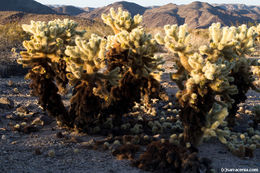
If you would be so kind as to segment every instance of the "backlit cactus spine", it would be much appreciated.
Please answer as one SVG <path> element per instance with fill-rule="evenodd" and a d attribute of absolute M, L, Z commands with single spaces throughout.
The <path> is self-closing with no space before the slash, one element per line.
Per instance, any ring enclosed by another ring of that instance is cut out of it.
<path fill-rule="evenodd" d="M 194 145 L 198 145 L 201 141 L 203 136 L 218 136 L 222 140 L 221 130 L 217 128 L 222 124 L 223 124 L 225 119 L 228 114 L 227 109 L 227 104 L 216 99 L 216 96 L 220 96 L 224 95 L 228 98 L 233 94 L 237 93 L 236 87 L 230 83 L 234 80 L 228 75 L 234 64 L 229 62 L 222 58 L 220 58 L 216 61 L 211 61 L 211 56 L 204 56 L 198 51 L 192 50 L 189 41 L 190 36 L 187 30 L 187 25 L 183 25 L 179 27 L 176 25 L 166 25 L 164 28 L 166 35 L 163 39 L 158 33 L 156 36 L 157 41 L 165 46 L 177 57 L 173 59 L 176 64 L 176 72 L 171 75 L 172 79 L 176 82 L 180 90 L 176 93 L 181 108 L 180 117 L 184 127 L 184 142 L 189 142 Z"/>
<path fill-rule="evenodd" d="M 62 21 L 58 19 L 47 23 L 39 21 L 37 22 L 31 21 L 31 25 L 22 25 L 23 29 L 31 35 L 30 40 L 23 41 L 23 45 L 27 50 L 21 52 L 21 57 L 18 61 L 18 63 L 23 64 L 24 67 L 32 68 L 27 75 L 27 78 L 33 79 L 30 86 L 33 90 L 34 95 L 39 96 L 39 104 L 51 115 L 57 118 L 58 120 L 66 122 L 70 122 L 71 119 L 69 118 L 61 99 L 60 95 L 58 94 L 58 90 L 63 91 L 65 88 L 67 83 L 66 72 L 65 73 L 66 65 L 64 59 L 64 52 L 67 45 L 75 45 L 74 40 L 76 35 L 81 35 L 85 32 L 80 32 L 76 31 L 77 24 L 73 21 L 66 19 Z M 59 87 L 58 89 L 54 81 L 55 80 Z"/>
<path fill-rule="evenodd" d="M 133 106 L 135 101 L 139 102 L 143 96 L 147 102 L 149 97 L 158 97 L 160 88 L 160 85 L 158 81 L 159 73 L 163 61 L 160 57 L 153 55 L 159 50 L 156 42 L 151 35 L 146 33 L 140 25 L 143 16 L 137 15 L 132 18 L 129 12 L 123 11 L 119 7 L 117 14 L 112 7 L 109 15 L 103 14 L 102 17 L 103 21 L 113 29 L 115 34 L 107 37 L 107 47 L 106 45 L 107 52 L 106 56 L 108 67 L 107 71 L 110 71 L 117 67 L 120 67 L 120 74 L 122 77 L 118 85 L 120 86 L 112 87 L 112 94 L 115 98 L 113 103 L 115 108 L 122 107 L 121 111 L 115 109 L 118 113 L 126 111 Z M 158 73 L 154 73 L 157 69 Z"/>
<path fill-rule="evenodd" d="M 104 57 L 105 51 L 106 40 L 98 36 L 93 34 L 88 41 L 80 37 L 77 37 L 75 43 L 77 44 L 74 46 L 67 46 L 65 53 L 68 57 L 66 58 L 67 70 L 68 72 L 67 76 L 71 84 L 74 88 L 74 93 L 71 99 L 71 105 L 69 113 L 70 117 L 73 117 L 75 127 L 80 130 L 91 132 L 90 130 L 100 125 L 102 120 L 104 121 L 106 117 L 102 118 L 102 110 L 104 110 L 108 107 L 110 100 L 110 92 L 106 86 L 106 82 L 110 83 L 111 86 L 117 85 L 119 78 L 118 73 L 119 69 L 116 68 L 108 73 L 104 73 L 104 69 L 106 66 Z"/>
<path fill-rule="evenodd" d="M 66 70 L 66 65 L 63 59 L 65 50 L 67 45 L 75 45 L 74 40 L 75 40 L 75 36 L 84 34 L 84 31 L 76 31 L 77 23 L 71 20 L 67 19 L 62 20 L 58 19 L 50 21 L 46 24 L 45 22 L 37 21 L 38 22 L 31 21 L 31 25 L 22 25 L 24 31 L 25 31 L 32 35 L 30 40 L 23 42 L 23 46 L 28 50 L 20 53 L 24 59 L 20 60 L 22 64 L 32 66 L 33 62 L 31 60 L 34 55 L 34 62 L 42 58 L 50 62 L 55 73 L 55 79 L 58 85 L 60 91 L 63 92 L 65 89 L 67 82 L 65 68 Z"/>
<path fill-rule="evenodd" d="M 248 58 L 248 55 L 255 51 L 255 42 L 257 35 L 257 27 L 252 27 L 248 28 L 245 24 L 238 27 L 221 27 L 220 23 L 215 23 L 217 24 L 213 24 L 209 27 L 210 39 L 210 45 L 201 47 L 200 52 L 203 55 L 209 57 L 211 62 L 215 62 L 222 58 L 229 62 L 234 64 L 230 72 L 229 76 L 235 79 L 230 83 L 237 87 L 238 93 L 231 96 L 230 98 L 223 96 L 222 99 L 224 101 L 233 102 L 229 106 L 229 114 L 227 118 L 230 127 L 235 124 L 235 115 L 238 109 L 238 104 L 245 101 L 247 98 L 246 93 L 250 88 L 258 91 L 257 87 L 254 84 L 254 78 L 253 74 L 251 70 L 253 66 L 260 66 L 256 59 Z M 256 67 L 255 70 L 255 74 L 260 69 Z"/>

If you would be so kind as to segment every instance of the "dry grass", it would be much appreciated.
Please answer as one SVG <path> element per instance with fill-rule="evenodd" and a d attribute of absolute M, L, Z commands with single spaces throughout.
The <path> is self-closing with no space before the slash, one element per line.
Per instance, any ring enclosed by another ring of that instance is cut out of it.
<path fill-rule="evenodd" d="M 99 22 L 96 22 L 92 25 L 81 26 L 80 25 L 79 30 L 85 30 L 86 32 L 84 36 L 84 37 L 88 39 L 90 38 L 92 34 L 96 34 L 102 37 L 109 36 L 107 35 L 112 35 L 114 34 L 111 28 L 108 26 Z"/>
<path fill-rule="evenodd" d="M 192 47 L 194 50 L 198 50 L 199 47 L 203 45 L 207 45 L 209 42 L 209 34 L 208 29 L 194 29 L 190 31 L 191 34 L 191 38 L 190 42 L 192 46 Z"/>
<path fill-rule="evenodd" d="M 1 42 L 4 42 L 9 44 L 20 43 L 25 39 L 27 38 L 27 35 L 23 30 L 20 24 L 14 23 L 9 23 L 11 24 L 0 25 L 0 36 Z M 5 44 L 4 46 L 6 46 Z"/>
<path fill-rule="evenodd" d="M 0 25 L 0 63 L 13 62 L 14 62 L 16 57 L 15 56 L 12 52 L 12 48 L 21 49 L 23 40 L 28 38 L 28 36 L 23 30 L 20 24 L 14 23 L 8 23 L 10 24 Z"/>

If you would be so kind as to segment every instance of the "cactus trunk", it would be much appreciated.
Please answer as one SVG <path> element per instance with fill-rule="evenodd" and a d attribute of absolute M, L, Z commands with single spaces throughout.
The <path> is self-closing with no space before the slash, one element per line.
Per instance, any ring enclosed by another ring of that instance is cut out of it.
<path fill-rule="evenodd" d="M 207 114 L 211 109 L 212 108 L 214 103 L 214 99 L 213 94 L 209 93 L 208 93 L 203 97 L 199 97 L 198 100 L 197 105 L 197 109 L 192 108 L 188 103 L 182 102 L 180 103 L 181 107 L 180 117 L 184 127 L 184 134 L 183 132 L 184 138 L 184 142 L 186 143 L 188 142 L 195 146 L 197 146 L 201 143 L 203 135 L 203 133 L 202 128 L 205 127 L 207 122 L 206 118 Z M 186 90 L 182 91 L 185 92 L 185 91 Z"/>
<path fill-rule="evenodd" d="M 30 70 L 29 75 L 32 80 L 30 86 L 33 90 L 33 94 L 38 97 L 39 97 L 39 104 L 44 108 L 42 109 L 46 110 L 49 115 L 56 118 L 56 119 L 69 127 L 71 127 L 73 123 L 72 118 L 69 116 L 67 111 L 61 99 L 61 97 L 58 93 L 58 89 L 55 84 L 53 80 L 52 75 L 47 76 L 45 75 L 41 75 Z M 40 64 L 47 70 L 48 74 L 52 74 L 53 72 L 50 66 L 46 63 L 44 64 Z"/>
<path fill-rule="evenodd" d="M 69 114 L 71 117 L 75 117 L 74 123 L 77 129 L 88 131 L 89 128 L 90 130 L 90 127 L 94 127 L 101 121 L 103 116 L 99 117 L 100 110 L 102 110 L 104 106 L 104 100 L 99 97 L 94 95 L 92 91 L 93 87 L 88 83 L 84 82 L 80 82 L 75 88 L 73 92 L 75 92 L 74 93 L 70 101 L 71 101 L 71 105 L 70 107 Z"/>
<path fill-rule="evenodd" d="M 246 81 L 248 81 L 248 79 L 244 79 L 242 75 L 239 73 L 234 73 L 233 71 L 232 75 L 234 78 L 233 86 L 234 85 L 238 86 L 237 87 L 238 93 L 234 95 L 231 96 L 231 97 L 234 101 L 231 108 L 229 108 L 229 115 L 227 117 L 228 126 L 231 127 L 233 127 L 235 125 L 235 121 L 236 117 L 235 116 L 237 112 L 238 108 L 239 110 L 238 104 L 245 102 L 247 98 L 246 94 L 250 88 L 250 84 Z"/>

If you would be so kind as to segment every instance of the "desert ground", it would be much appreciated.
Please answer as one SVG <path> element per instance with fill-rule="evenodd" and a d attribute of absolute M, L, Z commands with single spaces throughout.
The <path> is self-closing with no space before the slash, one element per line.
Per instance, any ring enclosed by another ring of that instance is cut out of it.
<path fill-rule="evenodd" d="M 0 158 L 0 172 L 57 172 L 63 172 L 116 173 L 139 173 L 146 172 L 130 165 L 130 161 L 124 160 L 118 160 L 108 151 L 103 151 L 91 150 L 85 147 L 86 143 L 93 139 L 99 139 L 103 136 L 90 136 L 85 134 L 81 134 L 63 129 L 58 126 L 55 120 L 47 116 L 41 108 L 37 104 L 37 98 L 31 96 L 29 86 L 30 81 L 24 80 L 24 76 L 20 75 L 18 76 L 15 75 L 4 78 L 0 78 Z M 221 172 L 221 168 L 256 168 L 260 169 L 260 149 L 256 149 L 253 158 L 239 158 L 235 156 L 222 144 L 215 138 L 203 143 L 199 148 L 199 156 L 211 159 L 213 168 L 218 172 Z M 161 83 L 169 95 L 173 95 L 177 91 L 177 87 L 169 78 L 169 74 L 172 64 L 169 62 L 164 65 L 166 69 L 162 78 Z M 239 105 L 245 109 L 247 113 L 251 111 L 252 107 L 260 103 L 260 95 L 253 91 L 249 91 L 247 102 Z M 16 124 L 24 125 L 29 124 L 34 124 L 33 128 L 21 132 L 12 130 Z M 238 113 L 247 120 L 250 115 L 243 113 Z M 66 105 L 69 95 L 64 96 Z"/>

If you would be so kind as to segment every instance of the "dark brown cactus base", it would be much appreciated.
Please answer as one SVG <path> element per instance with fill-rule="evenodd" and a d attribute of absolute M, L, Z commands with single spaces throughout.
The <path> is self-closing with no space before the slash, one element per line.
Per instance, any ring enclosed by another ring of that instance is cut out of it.
<path fill-rule="evenodd" d="M 162 173 L 166 172 L 179 173 L 198 173 L 202 171 L 200 170 L 205 170 L 205 172 L 209 172 L 210 170 L 210 160 L 205 161 L 207 160 L 200 161 L 197 155 L 198 151 L 197 149 L 191 146 L 190 148 L 186 148 L 182 146 L 177 146 L 166 141 L 163 143 L 159 141 L 155 141 L 148 145 L 146 151 L 141 155 L 139 159 L 133 161 L 133 165 L 144 170 L 149 171 L 162 172 Z"/>
<path fill-rule="evenodd" d="M 32 80 L 30 87 L 32 90 L 33 95 L 38 97 L 39 99 L 39 103 L 43 108 L 43 109 L 47 111 L 48 115 L 54 117 L 59 121 L 60 121 L 65 125 L 69 127 L 72 127 L 73 121 L 73 119 L 69 116 L 63 103 L 61 97 L 58 93 L 58 89 L 55 84 L 53 80 L 53 73 L 51 69 L 46 63 L 44 67 L 47 72 L 46 74 L 41 75 L 37 73 L 34 73 L 31 69 L 29 72 L 29 76 Z"/>
<path fill-rule="evenodd" d="M 195 146 L 198 146 L 202 139 L 203 133 L 201 130 L 202 127 L 205 127 L 206 123 L 206 115 L 210 110 L 215 102 L 214 95 L 209 92 L 208 93 L 203 96 L 205 97 L 198 96 L 197 100 L 197 104 L 195 105 L 190 104 L 188 101 L 184 102 L 181 97 L 179 100 L 179 103 L 181 107 L 180 116 L 184 129 L 184 141 L 183 139 L 184 144 L 188 142 Z M 186 90 L 183 90 L 181 94 L 181 95 L 185 94 Z"/>
<path fill-rule="evenodd" d="M 226 119 L 229 127 L 233 127 L 235 126 L 236 116 L 235 116 L 239 108 L 238 105 L 245 102 L 247 98 L 246 94 L 250 88 L 251 84 L 247 82 L 249 77 L 245 79 L 243 78 L 246 78 L 239 73 L 233 73 L 232 75 L 234 78 L 234 82 L 230 83 L 237 86 L 238 92 L 237 94 L 233 95 L 231 95 L 231 98 L 235 101 L 232 105 L 232 107 L 228 110 L 229 112 L 229 114 Z"/>
<path fill-rule="evenodd" d="M 55 74 L 55 80 L 58 87 L 60 93 L 65 94 L 67 92 L 66 87 L 68 83 L 68 80 L 66 76 L 67 72 L 66 71 L 66 62 L 63 60 L 61 60 L 57 63 L 52 63 Z"/>
<path fill-rule="evenodd" d="M 253 121 L 252 126 L 254 129 L 258 129 L 258 124 L 260 124 L 260 116 L 258 113 L 256 116 L 255 114 Z"/>
<path fill-rule="evenodd" d="M 129 72 L 125 73 L 123 77 L 120 81 L 118 86 L 112 88 L 111 91 L 111 102 L 109 106 L 109 112 L 113 114 L 117 114 L 121 115 L 128 112 L 128 111 L 134 106 L 135 102 L 140 102 L 141 97 L 142 99 L 143 97 L 146 102 L 149 102 L 151 98 L 159 98 L 160 91 L 160 87 L 161 87 L 159 82 L 151 77 L 147 79 L 145 78 L 137 78 L 134 74 L 129 71 Z"/>
<path fill-rule="evenodd" d="M 74 94 L 71 99 L 71 104 L 69 112 L 70 117 L 74 117 L 74 126 L 79 130 L 87 131 L 91 128 L 93 128 L 98 125 L 103 121 L 105 120 L 105 117 L 103 117 L 102 110 L 104 109 L 105 105 L 105 104 L 104 100 L 99 97 L 94 95 L 92 89 L 94 88 L 83 82 L 76 86 L 74 90 Z"/>
<path fill-rule="evenodd" d="M 185 107 L 180 113 L 181 120 L 184 128 L 183 137 L 183 143 L 185 144 L 189 142 L 195 146 L 198 146 L 200 143 L 202 139 L 203 133 L 201 130 L 205 123 L 205 117 L 199 112 L 195 112 L 195 110 L 189 107 Z"/>

